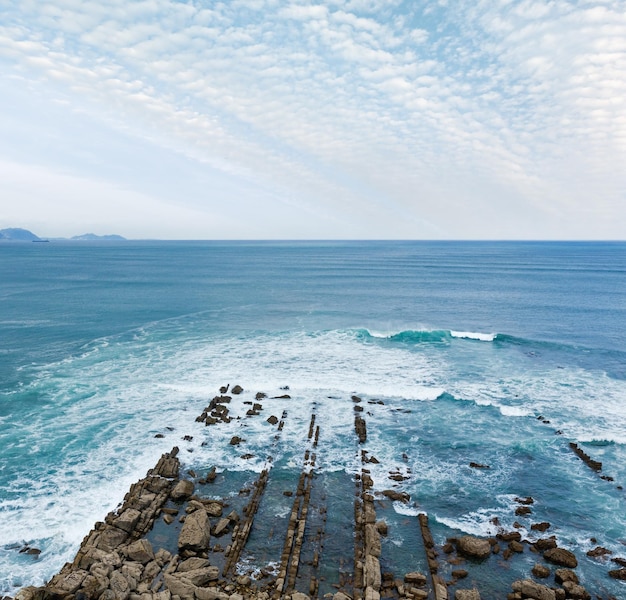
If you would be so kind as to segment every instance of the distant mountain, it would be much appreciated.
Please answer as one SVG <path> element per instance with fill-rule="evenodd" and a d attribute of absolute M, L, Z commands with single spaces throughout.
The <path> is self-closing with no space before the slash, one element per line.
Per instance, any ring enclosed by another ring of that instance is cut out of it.
<path fill-rule="evenodd" d="M 80 235 L 71 237 L 72 240 L 87 241 L 123 241 L 127 239 L 119 235 L 114 234 L 108 235 L 98 235 L 91 233 L 88 233 Z"/>
<path fill-rule="evenodd" d="M 0 240 L 13 241 L 42 241 L 39 237 L 28 230 L 20 228 L 8 228 L 4 229 L 0 229 Z"/>

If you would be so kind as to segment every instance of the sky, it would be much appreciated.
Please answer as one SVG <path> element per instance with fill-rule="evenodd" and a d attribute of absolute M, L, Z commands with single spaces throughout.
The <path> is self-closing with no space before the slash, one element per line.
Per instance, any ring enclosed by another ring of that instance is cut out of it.
<path fill-rule="evenodd" d="M 129 238 L 196 239 L 626 239 L 626 0 L 231 0 L 0 0 L 0 227 L 24 227 L 41 236 L 64 237 L 85 233 L 119 234 Z"/>

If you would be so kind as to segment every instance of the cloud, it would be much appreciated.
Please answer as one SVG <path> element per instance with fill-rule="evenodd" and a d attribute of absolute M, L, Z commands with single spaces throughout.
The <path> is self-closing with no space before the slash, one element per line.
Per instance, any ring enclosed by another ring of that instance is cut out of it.
<path fill-rule="evenodd" d="M 52 98 L 68 102 L 71 111 L 83 111 L 112 130 L 185 157 L 192 170 L 208 168 L 241 181 L 254 205 L 254 189 L 263 190 L 299 214 L 316 215 L 331 231 L 375 232 L 383 237 L 483 237 L 508 227 L 515 217 L 519 237 L 576 235 L 613 236 L 625 219 L 623 166 L 626 156 L 626 20 L 618 2 L 574 3 L 563 0 L 504 2 L 413 3 L 368 1 L 286 2 L 267 1 L 219 3 L 208 8 L 166 0 L 103 4 L 88 1 L 56 0 L 43 7 L 28 0 L 10 5 L 0 30 L 0 58 L 9 74 L 46 86 Z M 604 208 L 595 212 L 588 207 L 601 190 Z M 470 233 L 464 225 L 476 223 Z"/>

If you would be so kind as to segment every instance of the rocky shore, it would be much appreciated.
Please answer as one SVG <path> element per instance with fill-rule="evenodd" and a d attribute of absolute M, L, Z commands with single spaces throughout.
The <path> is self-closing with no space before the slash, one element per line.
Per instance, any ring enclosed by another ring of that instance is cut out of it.
<path fill-rule="evenodd" d="M 295 487 L 282 493 L 291 503 L 280 554 L 268 568 L 254 569 L 243 558 L 258 513 L 272 478 L 271 457 L 252 485 L 218 499 L 204 492 L 217 480 L 214 466 L 203 473 L 183 472 L 178 446 L 162 456 L 144 478 L 132 485 L 120 506 L 100 521 L 84 539 L 73 561 L 67 564 L 43 587 L 27 587 L 18 592 L 14 600 L 266 600 L 282 598 L 301 600 L 323 596 L 339 600 L 379 600 L 385 598 L 416 600 L 485 600 L 494 596 L 481 593 L 480 580 L 471 573 L 485 565 L 504 569 L 519 557 L 531 555 L 533 565 L 526 577 L 511 582 L 510 588 L 500 590 L 500 597 L 509 600 L 567 600 L 615 599 L 599 590 L 586 590 L 576 571 L 580 559 L 569 549 L 560 547 L 549 522 L 532 523 L 528 529 L 543 536 L 530 543 L 518 530 L 508 531 L 499 526 L 497 535 L 487 538 L 468 536 L 450 537 L 437 543 L 430 529 L 428 516 L 424 511 L 414 518 L 423 545 L 424 561 L 407 572 L 394 573 L 386 567 L 383 542 L 390 525 L 376 514 L 385 501 L 408 503 L 409 496 L 401 487 L 406 475 L 393 469 L 389 471 L 390 489 L 375 491 L 369 467 L 378 460 L 367 452 L 367 416 L 361 397 L 353 396 L 355 446 L 360 449 L 361 470 L 354 477 L 354 518 L 344 526 L 352 531 L 353 546 L 343 550 L 351 570 L 342 569 L 333 591 L 320 594 L 327 516 L 326 507 L 318 505 L 315 494 L 320 429 L 315 414 L 311 414 L 301 472 Z M 211 428 L 232 421 L 231 407 L 236 403 L 245 408 L 244 418 L 263 418 L 272 429 L 274 444 L 279 441 L 287 414 L 264 416 L 265 393 L 258 392 L 252 400 L 236 400 L 244 390 L 239 386 L 224 386 L 195 420 Z M 586 555 L 612 565 L 606 576 L 626 581 L 626 560 L 599 546 Z M 534 498 L 526 496 L 516 498 L 515 516 L 532 519 Z M 602 466 L 573 444 L 569 447 L 593 470 L 601 473 Z M 246 441 L 239 436 L 231 436 L 229 445 L 236 447 Z M 489 465 L 469 463 L 473 469 L 489 469 Z"/>

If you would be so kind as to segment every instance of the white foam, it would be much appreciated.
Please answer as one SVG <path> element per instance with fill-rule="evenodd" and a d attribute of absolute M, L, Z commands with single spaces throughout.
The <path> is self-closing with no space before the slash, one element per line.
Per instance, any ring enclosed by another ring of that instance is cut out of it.
<path fill-rule="evenodd" d="M 398 514 L 409 516 L 417 516 L 422 512 L 415 506 L 408 505 L 402 502 L 398 501 L 394 501 L 392 505 L 394 510 Z"/>
<path fill-rule="evenodd" d="M 450 331 L 450 335 L 454 338 L 458 338 L 490 342 L 495 340 L 497 334 L 484 333 L 474 332 Z"/>

